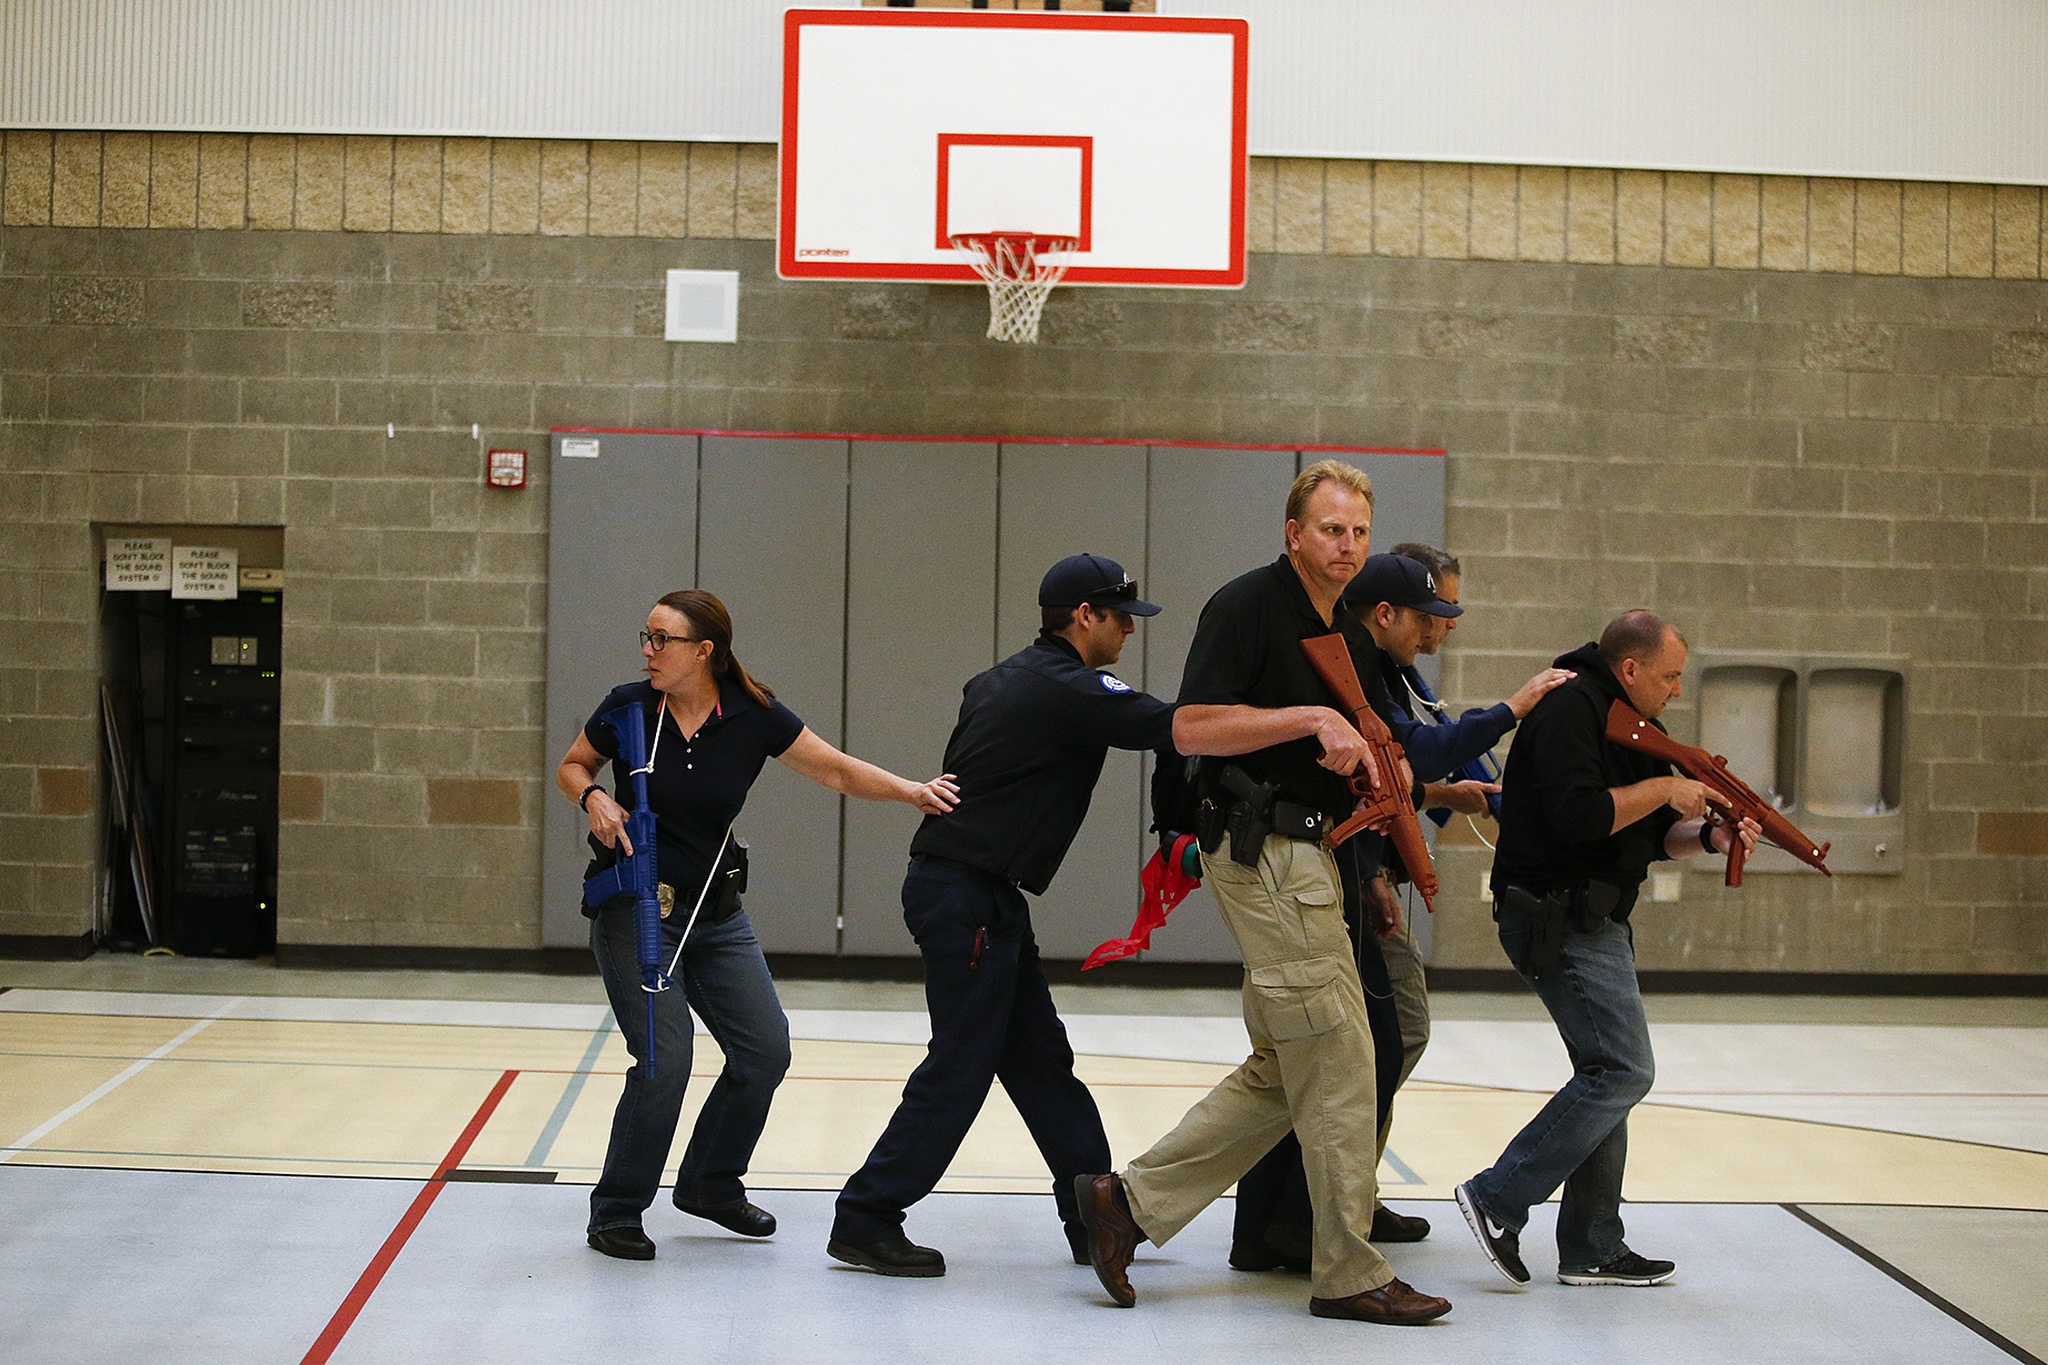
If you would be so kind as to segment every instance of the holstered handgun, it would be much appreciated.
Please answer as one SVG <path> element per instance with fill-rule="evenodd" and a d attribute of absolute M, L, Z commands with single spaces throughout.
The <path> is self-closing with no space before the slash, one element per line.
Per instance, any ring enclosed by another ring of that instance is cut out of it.
<path fill-rule="evenodd" d="M 1517 886 L 1500 886 L 1496 892 L 1494 913 L 1502 946 L 1516 972 L 1535 982 L 1557 971 L 1575 898 L 1568 889 L 1539 896 Z"/>
<path fill-rule="evenodd" d="M 1258 782 L 1236 765 L 1224 765 L 1220 778 L 1221 785 L 1234 800 L 1228 804 L 1224 824 L 1230 840 L 1230 857 L 1242 866 L 1257 867 L 1265 840 L 1273 831 L 1272 812 L 1278 789 L 1274 784 Z"/>
<path fill-rule="evenodd" d="M 1502 944 L 1516 970 L 1533 981 L 1557 971 L 1568 933 L 1590 934 L 1598 932 L 1617 914 L 1633 905 L 1634 895 L 1620 886 L 1595 880 L 1579 887 L 1562 889 L 1539 896 L 1523 888 L 1510 885 L 1498 887 L 1493 910 Z"/>

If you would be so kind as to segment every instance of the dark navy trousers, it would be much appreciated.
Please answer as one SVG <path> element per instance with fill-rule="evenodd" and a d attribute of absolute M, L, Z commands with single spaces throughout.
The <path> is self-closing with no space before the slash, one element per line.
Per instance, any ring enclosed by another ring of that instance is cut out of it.
<path fill-rule="evenodd" d="M 1049 992 L 1022 891 L 985 873 L 913 859 L 902 890 L 905 921 L 922 955 L 932 1035 L 926 1056 L 906 1083 L 900 1103 L 864 1165 L 851 1178 L 837 1200 L 833 1238 L 858 1244 L 873 1243 L 900 1233 L 907 1208 L 932 1192 L 952 1160 L 987 1097 L 992 1081 L 1000 1080 L 1053 1175 L 1052 1188 L 1071 1248 L 1086 1253 L 1072 1188 L 1075 1175 L 1110 1170 L 1109 1146 L 1095 1101 L 1073 1071 L 1074 1055 Z"/>

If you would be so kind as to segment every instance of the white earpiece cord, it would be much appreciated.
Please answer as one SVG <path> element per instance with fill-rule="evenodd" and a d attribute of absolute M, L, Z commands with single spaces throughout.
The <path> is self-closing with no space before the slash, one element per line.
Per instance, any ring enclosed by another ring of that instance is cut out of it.
<path fill-rule="evenodd" d="M 679 962 L 682 950 L 707 898 L 710 888 L 715 881 L 726 848 L 730 842 L 735 821 L 729 824 L 721 839 L 718 850 L 689 918 L 679 937 L 676 949 L 664 975 L 664 981 L 672 978 Z M 650 746 L 646 767 L 632 771 L 652 777 L 662 731 L 662 720 L 666 715 L 666 701 L 664 698 L 657 713 L 654 740 Z M 656 993 L 669 987 L 649 988 L 643 984 L 643 992 Z"/>

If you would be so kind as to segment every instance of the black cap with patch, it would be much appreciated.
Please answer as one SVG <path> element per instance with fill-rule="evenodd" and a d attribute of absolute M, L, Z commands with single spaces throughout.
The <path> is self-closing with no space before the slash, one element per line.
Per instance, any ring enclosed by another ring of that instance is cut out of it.
<path fill-rule="evenodd" d="M 1138 598 L 1136 584 L 1117 562 L 1102 556 L 1083 553 L 1064 558 L 1049 569 L 1041 582 L 1038 598 L 1040 607 L 1077 607 L 1085 603 L 1099 609 L 1114 609 L 1136 616 L 1153 616 L 1161 610 L 1158 606 Z"/>
<path fill-rule="evenodd" d="M 1437 617 L 1454 618 L 1462 614 L 1462 607 L 1441 600 L 1434 577 L 1424 565 L 1403 555 L 1382 553 L 1369 556 L 1342 593 L 1342 600 L 1349 605 L 1369 611 L 1382 602 L 1415 609 Z"/>

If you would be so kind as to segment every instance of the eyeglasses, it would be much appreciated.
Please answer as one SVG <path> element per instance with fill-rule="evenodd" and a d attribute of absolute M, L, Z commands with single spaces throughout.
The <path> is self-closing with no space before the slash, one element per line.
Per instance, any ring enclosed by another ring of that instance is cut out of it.
<path fill-rule="evenodd" d="M 659 653 L 672 643 L 682 642 L 689 643 L 701 642 L 702 637 L 692 637 L 685 635 L 672 635 L 658 631 L 651 632 L 643 629 L 639 634 L 639 640 L 642 645 L 651 647 L 654 652 Z"/>

